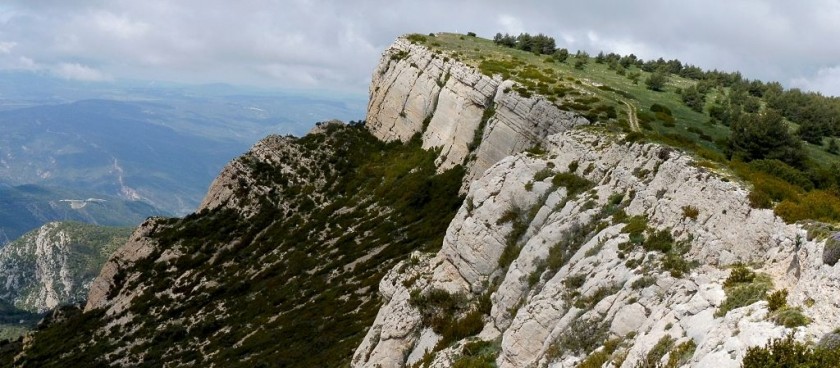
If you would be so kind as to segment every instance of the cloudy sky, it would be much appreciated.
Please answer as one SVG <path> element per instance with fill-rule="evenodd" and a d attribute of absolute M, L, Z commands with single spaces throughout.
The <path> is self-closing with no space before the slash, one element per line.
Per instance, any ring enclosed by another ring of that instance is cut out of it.
<path fill-rule="evenodd" d="M 365 94 L 371 72 L 383 49 L 399 35 L 411 32 L 475 32 L 488 39 L 498 32 L 517 34 L 521 32 L 549 34 L 557 39 L 559 47 L 597 52 L 634 53 L 643 58 L 674 58 L 709 69 L 740 70 L 747 78 L 779 81 L 786 85 L 840 96 L 840 0 L 749 0 L 549 1 L 333 0 L 1 0 L 0 5 L 0 69 L 29 70 L 68 79 L 91 81 L 150 80 L 196 83 L 226 83 L 284 89 L 309 89 Z"/>

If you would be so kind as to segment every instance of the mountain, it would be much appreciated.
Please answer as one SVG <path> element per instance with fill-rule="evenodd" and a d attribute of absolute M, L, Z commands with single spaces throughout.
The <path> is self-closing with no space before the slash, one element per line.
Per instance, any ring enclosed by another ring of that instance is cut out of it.
<path fill-rule="evenodd" d="M 304 138 L 269 136 L 227 165 L 211 186 L 197 212 L 180 219 L 150 218 L 113 254 L 91 286 L 85 309 L 63 307 L 50 314 L 32 336 L 0 345 L 0 362 L 25 366 L 231 366 L 477 367 L 578 366 L 761 367 L 795 349 L 796 358 L 817 367 L 839 361 L 836 296 L 840 288 L 840 234 L 832 221 L 834 176 L 816 176 L 826 163 L 807 161 L 825 153 L 810 150 L 798 167 L 766 156 L 745 161 L 723 148 L 747 149 L 718 140 L 745 132 L 709 121 L 708 112 L 691 110 L 676 91 L 701 83 L 676 75 L 653 91 L 601 63 L 585 64 L 581 54 L 566 63 L 465 35 L 403 36 L 384 52 L 372 79 L 366 124 L 320 123 Z M 776 124 L 772 112 L 741 112 L 733 126 L 753 119 L 756 126 Z M 727 98 L 738 93 L 744 81 L 717 86 L 714 93 Z M 624 71 L 648 77 L 662 70 L 647 71 L 633 62 Z M 797 140 L 779 139 L 785 152 L 794 152 Z"/>
<path fill-rule="evenodd" d="M 53 221 L 77 221 L 106 226 L 134 226 L 150 216 L 167 214 L 142 201 L 130 201 L 111 196 L 106 196 L 87 190 L 72 190 L 32 185 L 13 186 L 0 184 L 0 246 L 12 241 L 29 231 Z"/>
<path fill-rule="evenodd" d="M 362 116 L 362 107 L 351 98 L 340 96 L 311 97 L 220 85 L 199 87 L 142 85 L 128 82 L 102 83 L 77 83 L 24 73 L 0 73 L 17 83 L 0 86 L 0 120 L 4 133 L 0 140 L 0 181 L 13 185 L 34 184 L 76 190 L 85 190 L 129 200 L 142 200 L 163 211 L 180 215 L 194 211 L 210 183 L 227 161 L 247 150 L 254 141 L 269 134 L 303 134 L 312 121 Z"/>
<path fill-rule="evenodd" d="M 131 228 L 104 227 L 75 222 L 51 222 L 26 234 L 0 249 L 0 279 L 5 280 L 0 286 L 0 330 L 18 330 L 21 326 L 28 327 L 38 320 L 42 314 L 58 306 L 76 304 L 85 301 L 91 283 L 98 274 L 102 266 L 114 250 L 126 241 L 131 232 Z"/>

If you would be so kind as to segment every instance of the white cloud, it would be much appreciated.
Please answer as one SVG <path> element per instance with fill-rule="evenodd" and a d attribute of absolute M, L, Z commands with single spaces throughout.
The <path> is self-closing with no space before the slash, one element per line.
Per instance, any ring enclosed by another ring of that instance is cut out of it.
<path fill-rule="evenodd" d="M 790 82 L 791 87 L 794 87 L 810 91 L 818 91 L 826 95 L 840 97 L 840 65 L 821 68 L 815 73 L 817 74 L 807 77 L 801 77 L 793 78 Z"/>
<path fill-rule="evenodd" d="M 556 37 L 558 47 L 636 55 L 645 58 L 674 58 L 709 69 L 739 70 L 748 78 L 789 82 L 840 60 L 840 48 L 833 46 L 840 37 L 840 5 L 834 0 L 802 0 L 795 2 L 779 0 L 704 0 L 624 2 L 605 0 L 579 1 L 428 0 L 423 2 L 372 0 L 354 2 L 334 0 L 254 0 L 235 2 L 224 0 L 38 0 L 4 0 L 0 14 L 0 40 L 15 40 L 14 46 L 0 44 L 0 68 L 10 68 L 21 54 L 68 75 L 90 78 L 123 78 L 204 83 L 223 82 L 283 88 L 313 87 L 332 89 L 351 89 L 366 94 L 367 82 L 383 49 L 398 35 L 411 32 L 472 31 L 489 38 L 496 33 L 541 33 Z M 85 62 L 73 68 L 57 67 L 68 60 Z M 814 88 L 834 88 L 813 80 Z"/>
<path fill-rule="evenodd" d="M 131 20 L 124 16 L 119 16 L 107 11 L 96 11 L 92 17 L 93 23 L 98 27 L 101 32 L 123 39 L 136 38 L 145 35 L 149 28 L 148 24 L 143 22 Z"/>
<path fill-rule="evenodd" d="M 112 78 L 100 71 L 90 67 L 77 63 L 60 63 L 53 68 L 51 72 L 60 77 L 66 79 L 84 81 L 107 81 L 112 79 Z"/>
<path fill-rule="evenodd" d="M 7 54 L 11 53 L 11 51 L 17 44 L 16 42 L 6 41 L 0 41 L 0 54 Z"/>
<path fill-rule="evenodd" d="M 501 27 L 500 32 L 515 35 L 526 32 L 525 31 L 521 20 L 513 16 L 507 14 L 503 14 L 498 17 L 498 23 Z"/>

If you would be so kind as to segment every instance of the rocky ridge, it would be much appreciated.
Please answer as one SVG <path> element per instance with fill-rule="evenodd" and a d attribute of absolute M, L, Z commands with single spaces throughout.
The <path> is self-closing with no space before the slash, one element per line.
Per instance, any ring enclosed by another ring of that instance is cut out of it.
<path fill-rule="evenodd" d="M 425 147 L 443 147 L 437 163 L 446 166 L 465 158 L 464 141 L 478 127 L 483 110 L 495 105 L 466 180 L 472 180 L 466 200 L 448 229 L 441 251 L 432 255 L 416 254 L 393 269 L 379 284 L 385 303 L 351 363 L 355 367 L 449 366 L 467 358 L 470 345 L 483 340 L 493 347 L 489 356 L 501 367 L 575 367 L 593 352 L 606 355 L 607 366 L 633 367 L 639 364 L 672 364 L 685 367 L 739 367 L 748 347 L 764 345 L 768 340 L 791 334 L 801 341 L 818 341 L 840 326 L 840 305 L 833 297 L 840 289 L 840 267 L 824 259 L 826 236 L 819 226 L 787 225 L 770 211 L 750 207 L 747 186 L 726 174 L 702 167 L 691 157 L 660 145 L 632 143 L 599 129 L 566 131 L 579 121 L 558 115 L 556 107 L 538 109 L 540 96 L 527 99 L 504 93 L 506 82 L 481 75 L 477 70 L 435 55 L 401 38 L 387 51 L 373 78 L 368 123 L 380 139 L 404 139 L 421 132 Z M 769 291 L 787 289 L 786 305 L 809 318 L 807 325 L 789 328 L 773 322 L 775 315 L 762 298 L 728 311 L 726 282 L 733 266 L 744 263 L 773 285 Z M 474 313 L 483 312 L 481 328 L 459 335 L 429 323 L 428 310 L 445 311 L 445 307 L 428 305 L 428 300 L 461 300 L 463 306 L 450 313 L 450 324 L 460 325 Z M 506 97 L 542 113 L 500 114 Z M 643 246 L 638 236 L 667 240 L 667 253 Z M 547 148 L 546 154 L 516 154 L 531 144 Z M 585 191 L 570 193 L 576 182 L 570 176 L 591 183 Z M 644 231 L 634 235 L 625 230 L 644 219 Z M 665 345 L 660 355 L 650 354 Z"/>
<path fill-rule="evenodd" d="M 486 76 L 474 68 L 456 60 L 434 52 L 405 38 L 399 38 L 384 53 L 372 77 L 367 119 L 367 125 L 375 136 L 386 141 L 396 140 L 407 141 L 415 134 L 422 133 L 423 149 L 439 148 L 438 166 L 444 170 L 462 163 L 470 170 L 464 180 L 466 186 L 493 164 L 505 157 L 542 143 L 547 136 L 589 123 L 586 119 L 572 112 L 562 110 L 540 95 L 524 97 L 513 90 L 514 82 Z"/>
<path fill-rule="evenodd" d="M 81 364 L 251 367 L 261 362 L 282 366 L 446 367 L 478 360 L 504 367 L 573 367 L 596 355 L 605 359 L 601 366 L 737 367 L 748 348 L 791 332 L 798 340 L 818 340 L 840 325 L 836 296 L 840 266 L 825 260 L 826 236 L 817 226 L 786 225 L 770 211 L 750 208 L 746 187 L 727 175 L 704 168 L 687 155 L 659 145 L 635 143 L 596 127 L 575 128 L 588 122 L 542 99 L 509 92 L 513 82 L 486 77 L 471 68 L 402 38 L 386 51 L 374 75 L 367 127 L 328 124 L 301 138 L 271 136 L 228 165 L 213 183 L 199 211 L 182 219 L 152 219 L 143 224 L 103 269 L 91 290 L 85 312 L 62 310 L 13 354 L 0 354 L 0 360 L 39 367 Z M 785 303 L 811 318 L 809 324 L 787 328 L 772 322 L 776 314 L 763 299 L 728 308 L 732 288 L 724 285 L 738 263 L 746 263 L 758 281 L 789 291 Z"/>

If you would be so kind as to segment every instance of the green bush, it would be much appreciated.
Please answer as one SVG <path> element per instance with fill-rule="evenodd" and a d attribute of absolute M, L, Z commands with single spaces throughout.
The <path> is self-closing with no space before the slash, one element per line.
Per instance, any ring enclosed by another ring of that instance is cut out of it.
<path fill-rule="evenodd" d="M 407 40 L 408 40 L 413 43 L 422 43 L 426 42 L 427 38 L 428 37 L 423 35 L 417 34 L 411 34 L 407 36 Z"/>
<path fill-rule="evenodd" d="M 727 297 L 721 305 L 715 315 L 717 317 L 722 317 L 731 310 L 742 307 L 747 306 L 764 299 L 769 286 L 766 284 L 758 282 L 760 283 L 750 283 L 738 285 L 725 290 L 726 291 Z"/>
<path fill-rule="evenodd" d="M 771 314 L 771 320 L 777 324 L 788 328 L 792 328 L 806 325 L 811 322 L 808 317 L 804 315 L 802 309 L 798 307 L 791 307 L 785 306 Z"/>
<path fill-rule="evenodd" d="M 682 343 L 672 350 L 670 353 L 668 361 L 665 366 L 665 368 L 675 368 L 680 367 L 688 363 L 694 353 L 696 349 L 696 344 L 693 340 L 689 340 Z"/>
<path fill-rule="evenodd" d="M 631 285 L 631 288 L 635 290 L 643 289 L 647 287 L 655 284 L 657 280 L 655 276 L 645 275 L 640 278 L 635 280 Z"/>
<path fill-rule="evenodd" d="M 561 333 L 556 340 L 552 342 L 546 352 L 547 361 L 551 361 L 567 353 L 578 355 L 581 354 L 588 354 L 603 344 L 608 336 L 608 329 L 609 325 L 603 321 L 597 319 L 589 320 L 581 318 L 577 318 L 569 324 L 566 330 Z"/>
<path fill-rule="evenodd" d="M 773 312 L 785 307 L 786 307 L 786 302 L 788 294 L 787 289 L 783 289 L 772 293 L 767 296 L 768 306 L 769 311 Z"/>
<path fill-rule="evenodd" d="M 641 361 L 637 364 L 637 368 L 649 368 L 659 367 L 661 359 L 674 347 L 675 339 L 669 335 L 665 335 L 656 343 Z"/>
<path fill-rule="evenodd" d="M 627 224 L 620 230 L 624 233 L 628 233 L 632 238 L 634 235 L 638 236 L 642 235 L 648 228 L 648 220 L 646 216 L 642 215 L 638 215 L 630 218 Z"/>
<path fill-rule="evenodd" d="M 674 240 L 670 232 L 667 228 L 666 230 L 653 231 L 647 238 L 642 245 L 646 251 L 658 251 L 663 253 L 667 253 L 673 248 Z"/>
<path fill-rule="evenodd" d="M 569 172 L 556 173 L 552 179 L 552 184 L 556 186 L 561 186 L 567 188 L 567 197 L 573 197 L 578 194 L 586 191 L 593 187 L 594 183 L 584 178 Z"/>
<path fill-rule="evenodd" d="M 724 287 L 732 287 L 740 283 L 751 283 L 755 280 L 756 274 L 751 270 L 742 264 L 736 264 L 732 269 L 728 277 L 724 283 Z"/>
<path fill-rule="evenodd" d="M 454 368 L 495 368 L 495 358 L 498 354 L 499 346 L 492 342 L 480 341 L 481 340 L 468 342 L 464 345 L 461 351 L 461 355 L 454 359 L 452 366 Z"/>
<path fill-rule="evenodd" d="M 837 367 L 840 360 L 840 350 L 836 349 L 814 348 L 794 340 L 793 335 L 789 335 L 783 339 L 774 339 L 763 347 L 753 347 L 749 348 L 742 362 L 742 368 L 794 368 L 827 367 Z"/>
<path fill-rule="evenodd" d="M 539 182 L 553 176 L 556 173 L 550 168 L 545 168 L 538 171 L 534 174 L 533 181 L 535 182 Z"/>

